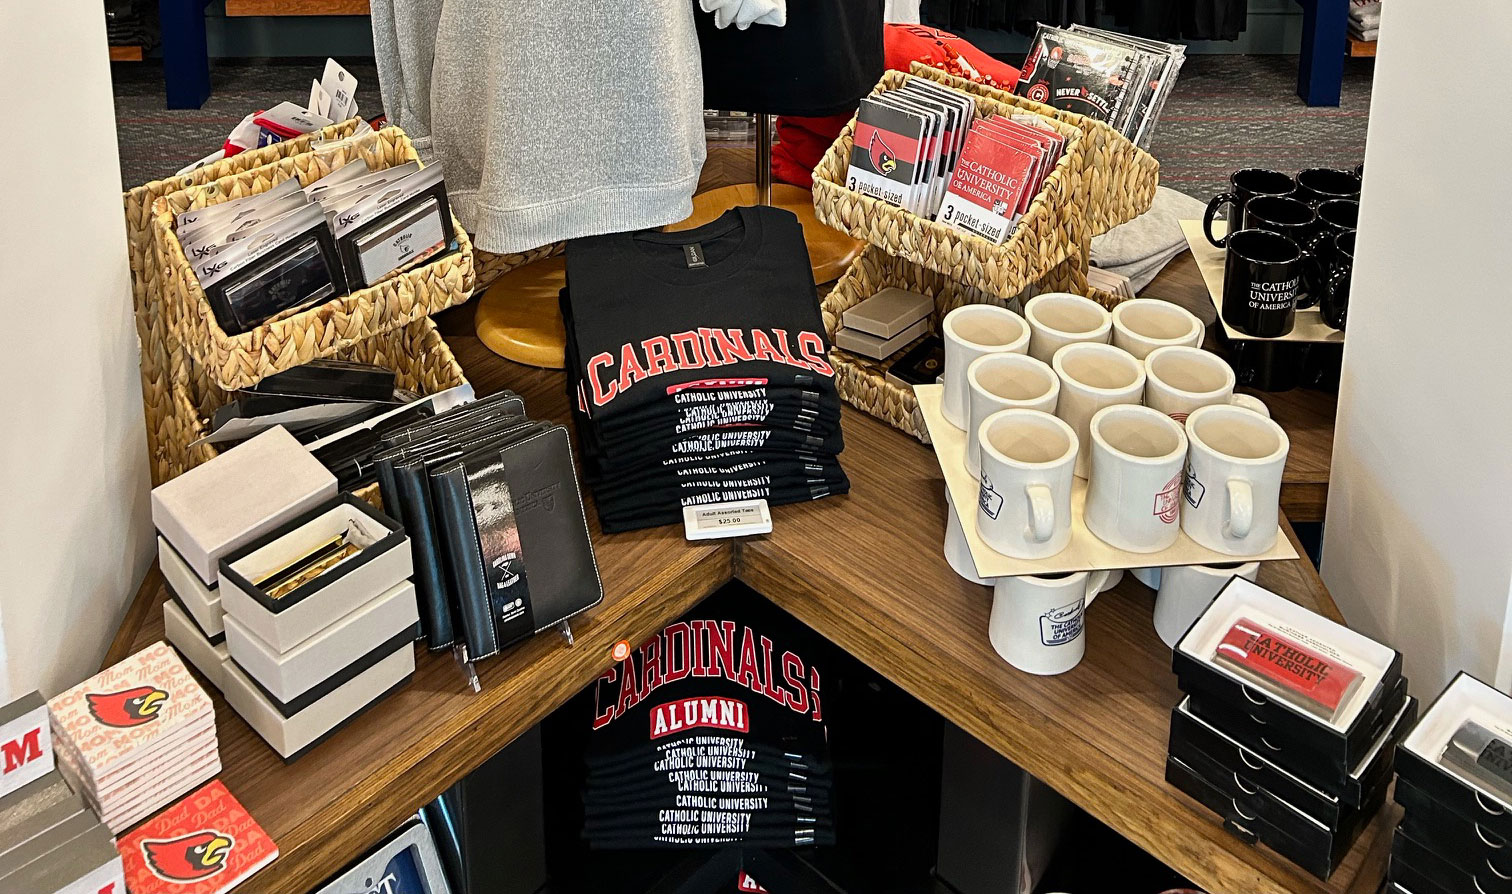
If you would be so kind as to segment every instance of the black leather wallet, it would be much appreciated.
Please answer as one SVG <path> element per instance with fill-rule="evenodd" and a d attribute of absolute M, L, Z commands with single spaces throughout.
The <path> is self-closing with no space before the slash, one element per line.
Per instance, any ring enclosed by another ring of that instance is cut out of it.
<path fill-rule="evenodd" d="M 554 426 L 501 446 L 491 445 L 436 466 L 430 473 L 431 492 L 461 601 L 460 624 L 472 659 L 484 658 L 599 603 L 603 594 L 565 427 Z"/>

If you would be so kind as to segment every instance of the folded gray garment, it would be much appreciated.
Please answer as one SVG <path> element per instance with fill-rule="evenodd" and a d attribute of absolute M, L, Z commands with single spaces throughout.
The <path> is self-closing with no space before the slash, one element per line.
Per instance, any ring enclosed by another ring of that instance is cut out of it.
<path fill-rule="evenodd" d="M 1206 205 L 1196 199 L 1166 187 L 1159 187 L 1150 209 L 1138 217 L 1092 239 L 1091 248 L 1091 262 L 1096 266 L 1128 277 L 1136 293 L 1150 283 L 1163 267 L 1188 247 L 1179 222 L 1184 219 L 1202 219 Z"/>

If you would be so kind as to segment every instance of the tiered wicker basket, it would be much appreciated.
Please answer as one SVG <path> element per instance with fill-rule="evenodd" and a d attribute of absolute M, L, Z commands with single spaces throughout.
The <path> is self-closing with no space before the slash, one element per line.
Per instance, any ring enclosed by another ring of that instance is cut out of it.
<path fill-rule="evenodd" d="M 193 362 L 206 368 L 219 386 L 227 390 L 251 386 L 265 377 L 338 352 L 383 332 L 408 324 L 466 300 L 475 287 L 471 241 L 459 223 L 453 222 L 460 251 L 445 255 L 371 286 L 288 316 L 276 318 L 240 335 L 227 335 L 219 325 L 173 229 L 176 214 L 265 191 L 293 177 L 306 186 L 351 160 L 362 157 L 374 171 L 419 159 L 409 139 L 397 128 L 386 129 L 228 176 L 158 198 L 152 208 L 154 252 L 162 273 L 162 292 L 170 324 Z"/>
<path fill-rule="evenodd" d="M 1155 160 L 1105 124 L 962 79 L 915 62 L 911 74 L 888 70 L 873 93 L 897 89 L 914 77 L 923 77 L 975 96 L 979 116 L 1028 112 L 1039 115 L 1068 139 L 1063 155 L 1007 242 L 1000 245 L 922 217 L 845 187 L 853 143 L 855 120 L 844 128 L 814 171 L 814 202 L 818 220 L 871 244 L 823 302 L 825 322 L 832 338 L 842 311 L 884 287 L 894 285 L 931 295 L 936 301 L 935 330 L 942 315 L 962 303 L 1009 304 L 1031 286 L 1086 295 L 1111 308 L 1122 298 L 1087 286 L 1086 274 L 1091 238 L 1146 211 L 1153 201 L 1160 168 Z M 917 417 L 913 391 L 885 381 L 885 365 L 836 349 L 832 353 L 841 396 L 853 405 L 925 440 L 927 435 Z"/>
<path fill-rule="evenodd" d="M 151 221 L 153 203 L 163 196 L 310 151 L 311 143 L 341 139 L 351 135 L 358 126 L 358 119 L 350 119 L 315 133 L 254 150 L 250 150 L 184 174 L 144 184 L 123 193 L 135 317 L 141 352 L 140 366 L 149 455 L 155 457 L 160 453 L 156 434 L 172 411 L 172 382 L 184 380 L 187 374 L 182 351 L 171 334 L 162 297 L 160 270 L 154 254 Z M 152 475 L 154 485 L 166 480 L 154 459 Z"/>
<path fill-rule="evenodd" d="M 295 176 L 305 186 L 352 159 L 363 158 L 371 169 L 387 167 L 417 158 L 409 139 L 395 127 L 349 139 L 358 124 L 355 119 L 310 135 L 241 154 L 181 176 L 147 184 L 124 194 L 137 326 L 140 341 L 144 411 L 153 484 L 162 483 L 217 454 L 211 445 L 189 446 L 206 433 L 206 420 L 232 389 L 249 386 L 269 375 L 325 356 L 373 362 L 397 371 L 399 386 L 425 394 L 466 383 L 465 376 L 429 318 L 431 313 L 466 300 L 474 287 L 472 244 L 459 224 L 455 226 L 461 251 L 420 266 L 372 287 L 266 324 L 240 336 L 228 336 L 218 326 L 171 227 L 177 212 L 260 192 Z"/>
<path fill-rule="evenodd" d="M 407 325 L 370 338 L 339 351 L 334 356 L 342 359 L 375 364 L 395 371 L 397 387 L 426 395 L 467 383 L 463 372 L 432 321 L 424 318 Z M 159 448 L 153 459 L 154 468 L 162 470 L 162 480 L 168 480 L 216 456 L 219 449 L 209 444 L 192 445 L 209 432 L 208 419 L 215 410 L 229 401 L 229 396 L 213 379 L 191 364 L 191 374 L 186 380 L 173 383 L 170 389 L 172 412 L 162 418 L 156 437 Z"/>

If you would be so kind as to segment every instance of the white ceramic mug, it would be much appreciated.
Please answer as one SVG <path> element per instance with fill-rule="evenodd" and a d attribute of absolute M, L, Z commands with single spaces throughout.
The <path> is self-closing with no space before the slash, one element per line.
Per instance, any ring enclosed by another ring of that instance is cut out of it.
<path fill-rule="evenodd" d="M 1057 417 L 1035 410 L 1011 409 L 997 412 L 986 418 L 977 432 L 981 445 L 981 480 L 977 513 L 977 531 L 986 544 L 1002 554 L 1023 559 L 1038 559 L 1057 554 L 1069 544 L 1071 528 L 1071 496 L 1074 462 L 1079 451 L 1075 432 Z"/>
<path fill-rule="evenodd" d="M 1085 611 L 1099 593 L 1108 587 L 1109 571 L 1082 572 L 1055 575 L 1006 577 L 996 579 L 989 621 L 989 639 L 995 651 L 1014 668 L 1036 675 L 1054 675 L 1070 671 L 1082 660 L 1086 650 Z"/>
<path fill-rule="evenodd" d="M 1137 359 L 1144 359 L 1154 350 L 1169 346 L 1199 346 L 1203 340 L 1204 330 L 1201 321 L 1187 310 L 1173 303 L 1157 299 L 1138 298 L 1120 303 L 1112 311 L 1112 344 L 1125 350 Z"/>
<path fill-rule="evenodd" d="M 946 529 L 943 550 L 947 563 L 958 576 L 971 583 L 990 586 L 993 581 L 978 576 L 976 570 L 958 513 L 950 499 L 947 491 L 946 499 L 947 511 Z"/>
<path fill-rule="evenodd" d="M 983 355 L 994 353 L 1026 353 L 1030 338 L 1030 330 L 1024 319 L 1010 311 L 994 305 L 970 304 L 957 308 L 946 315 L 941 326 L 945 358 L 944 383 L 942 413 L 949 424 L 963 430 L 967 423 L 967 389 L 966 372 L 972 362 Z"/>
<path fill-rule="evenodd" d="M 1123 350 L 1106 344 L 1079 343 L 1062 347 L 1053 358 L 1052 366 L 1061 381 L 1061 389 L 1057 404 L 1056 415 L 1071 425 L 1082 445 L 1089 444 L 1091 419 L 1100 409 L 1117 404 L 1138 404 L 1144 391 L 1146 375 L 1144 365 Z M 1090 473 L 1090 449 L 1083 449 L 1077 459 L 1075 473 L 1077 477 L 1087 478 Z"/>
<path fill-rule="evenodd" d="M 1290 443 L 1284 431 L 1272 420 L 1247 409 L 1218 403 L 1194 411 L 1185 422 L 1189 446 L 1181 513 L 1181 528 L 1198 544 L 1226 555 L 1251 556 L 1268 551 L 1277 539 L 1281 481 Z"/>
<path fill-rule="evenodd" d="M 1129 552 L 1150 553 L 1169 548 L 1179 536 L 1180 493 L 1188 443 L 1182 426 L 1161 412 L 1138 405 L 1115 405 L 1100 410 L 1090 422 L 1091 475 L 1083 520 L 1094 535 L 1110 545 Z"/>
<path fill-rule="evenodd" d="M 1233 404 L 1269 417 L 1269 410 L 1258 398 L 1234 392 L 1237 377 L 1229 364 L 1215 354 L 1195 347 L 1175 346 L 1155 349 L 1145 359 L 1147 377 L 1144 392 L 1144 404 L 1166 414 L 1179 423 L 1184 422 L 1188 415 L 1200 407 L 1217 404 Z"/>
<path fill-rule="evenodd" d="M 1050 366 L 1024 354 L 1002 353 L 985 355 L 974 360 L 967 370 L 968 392 L 968 432 L 965 465 L 973 478 L 980 478 L 980 443 L 976 435 L 987 416 L 1002 409 L 1023 408 L 1054 414 L 1061 383 Z"/>
<path fill-rule="evenodd" d="M 1209 605 L 1223 586 L 1235 575 L 1254 582 L 1259 570 L 1259 562 L 1237 563 L 1172 567 L 1163 568 L 1158 588 L 1154 613 L 1154 625 L 1157 633 L 1167 646 L 1174 649 L 1177 643 L 1197 618 Z"/>
<path fill-rule="evenodd" d="M 1044 293 L 1025 303 L 1025 317 L 1031 332 L 1028 353 L 1043 362 L 1050 363 L 1056 352 L 1065 345 L 1085 342 L 1108 343 L 1112 329 L 1112 315 L 1098 303 L 1088 298 L 1068 293 Z"/>

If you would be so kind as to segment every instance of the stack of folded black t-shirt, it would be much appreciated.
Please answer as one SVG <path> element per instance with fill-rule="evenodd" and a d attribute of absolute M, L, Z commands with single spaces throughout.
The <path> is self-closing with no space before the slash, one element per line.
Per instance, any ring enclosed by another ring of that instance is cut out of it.
<path fill-rule="evenodd" d="M 689 616 L 667 627 L 595 683 L 595 711 L 587 754 L 588 771 L 584 795 L 584 836 L 593 848 L 789 847 L 834 843 L 831 804 L 832 778 L 823 712 L 821 672 L 795 649 L 806 649 L 800 636 L 772 627 L 758 627 L 728 618 L 728 611 L 697 609 Z"/>
<path fill-rule="evenodd" d="M 589 482 L 605 532 L 679 522 L 683 506 L 761 498 L 774 505 L 847 492 L 849 485 L 836 457 L 843 448 L 839 399 L 801 227 L 792 213 L 769 207 L 735 208 L 708 224 L 689 231 L 623 233 L 572 240 L 567 246 L 567 287 L 561 295 L 567 334 L 568 385 Z"/>

